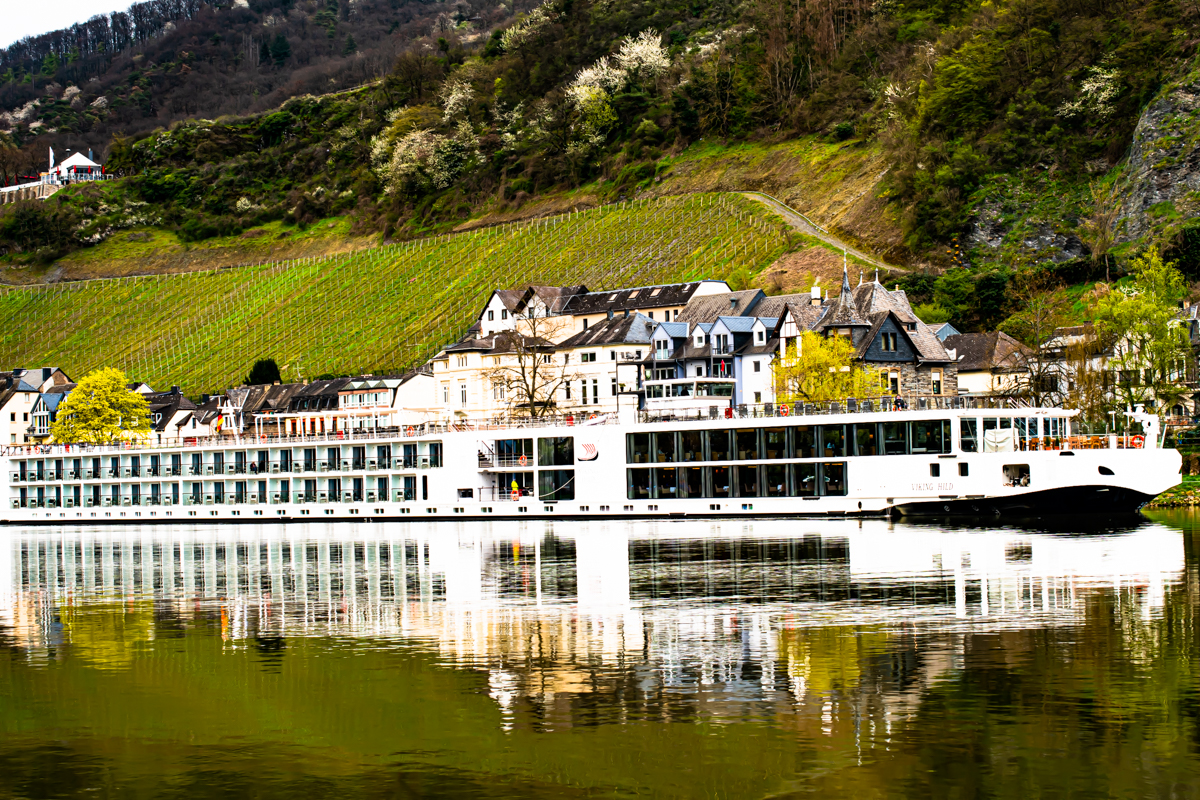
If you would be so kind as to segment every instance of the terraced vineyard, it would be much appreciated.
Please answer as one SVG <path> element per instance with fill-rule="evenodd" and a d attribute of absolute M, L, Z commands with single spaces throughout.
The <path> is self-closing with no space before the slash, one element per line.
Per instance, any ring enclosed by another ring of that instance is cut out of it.
<path fill-rule="evenodd" d="M 220 390 L 240 382 L 258 357 L 275 357 L 287 380 L 333 374 L 398 372 L 422 362 L 465 332 L 492 290 L 529 284 L 585 284 L 593 290 L 706 278 L 727 278 L 744 267 L 757 272 L 784 252 L 789 241 L 784 223 L 753 201 L 731 194 L 703 194 L 624 203 L 589 211 L 334 256 L 173 275 L 98 280 L 0 290 L 0 367 L 57 365 L 76 378 L 99 366 L 116 366 L 157 388 L 177 384 L 190 392 Z"/>

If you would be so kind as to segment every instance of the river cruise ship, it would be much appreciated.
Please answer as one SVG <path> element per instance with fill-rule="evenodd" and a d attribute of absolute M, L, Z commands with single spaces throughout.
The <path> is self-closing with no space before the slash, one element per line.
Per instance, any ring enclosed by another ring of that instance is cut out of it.
<path fill-rule="evenodd" d="M 409 520 L 818 516 L 999 516 L 1131 512 L 1179 481 L 1180 455 L 1160 444 L 1155 417 L 1131 413 L 1143 434 L 1087 436 L 1073 429 L 1075 411 L 1049 408 L 1010 408 L 968 398 L 914 398 L 905 403 L 886 398 L 819 405 L 676 408 L 550 419 L 412 424 L 312 434 L 227 436 L 169 444 L 59 445 L 8 448 L 3 522 L 24 524 L 356 520 Z"/>

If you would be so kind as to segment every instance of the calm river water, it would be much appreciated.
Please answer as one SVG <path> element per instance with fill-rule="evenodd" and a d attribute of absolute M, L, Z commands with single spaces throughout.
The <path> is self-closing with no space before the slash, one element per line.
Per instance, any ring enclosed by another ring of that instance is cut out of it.
<path fill-rule="evenodd" d="M 1110 523 L 1104 529 L 960 528 L 852 521 L 395 524 L 0 530 L 0 797 L 698 797 L 1200 797 L 1200 518 L 1185 512 Z"/>

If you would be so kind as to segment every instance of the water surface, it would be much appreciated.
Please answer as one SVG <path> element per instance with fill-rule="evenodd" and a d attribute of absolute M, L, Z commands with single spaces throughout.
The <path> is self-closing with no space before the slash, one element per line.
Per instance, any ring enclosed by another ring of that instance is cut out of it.
<path fill-rule="evenodd" d="M 1199 761 L 1196 516 L 1180 513 L 1057 528 L 959 528 L 866 521 L 474 523 L 33 529 L 0 530 L 0 797 L 502 797 L 627 797 L 1196 796 Z"/>

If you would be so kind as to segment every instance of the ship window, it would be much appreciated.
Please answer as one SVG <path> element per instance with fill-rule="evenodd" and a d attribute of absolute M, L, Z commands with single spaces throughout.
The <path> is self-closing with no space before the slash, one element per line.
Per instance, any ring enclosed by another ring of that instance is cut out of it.
<path fill-rule="evenodd" d="M 1100 475 L 1111 476 L 1115 474 L 1113 470 L 1105 466 L 1099 466 L 1098 471 Z"/>
<path fill-rule="evenodd" d="M 538 466 L 569 466 L 574 464 L 574 450 L 573 437 L 538 438 Z"/>
<path fill-rule="evenodd" d="M 878 436 L 877 426 L 874 422 L 865 424 L 854 425 L 856 448 L 855 454 L 859 456 L 870 456 L 879 455 Z"/>
<path fill-rule="evenodd" d="M 933 463 L 929 465 L 930 477 L 940 477 L 940 464 Z"/>
<path fill-rule="evenodd" d="M 769 464 L 764 468 L 765 474 L 765 482 L 766 496 L 771 497 L 784 497 L 789 496 L 786 465 L 780 464 Z"/>
<path fill-rule="evenodd" d="M 758 429 L 742 429 L 735 431 L 736 451 L 736 458 L 739 460 L 746 460 L 755 459 L 761 457 L 759 451 L 759 433 Z"/>
<path fill-rule="evenodd" d="M 656 468 L 654 471 L 656 495 L 656 499 L 675 499 L 677 496 L 677 481 L 675 468 Z"/>
<path fill-rule="evenodd" d="M 722 498 L 731 496 L 731 467 L 711 467 L 711 493 L 714 498 Z"/>
<path fill-rule="evenodd" d="M 816 428 L 812 426 L 799 426 L 793 429 L 793 433 L 795 452 L 795 457 L 800 458 L 813 458 L 817 456 L 816 439 Z"/>
<path fill-rule="evenodd" d="M 978 421 L 975 419 L 960 419 L 960 427 L 961 451 L 967 453 L 973 453 L 978 452 Z"/>
<path fill-rule="evenodd" d="M 911 422 L 911 453 L 950 453 L 950 422 L 943 420 L 925 420 Z"/>
<path fill-rule="evenodd" d="M 627 497 L 631 500 L 645 500 L 650 499 L 650 469 L 640 468 L 642 469 L 627 469 Z"/>
<path fill-rule="evenodd" d="M 812 463 L 795 464 L 793 468 L 794 472 L 793 477 L 796 496 L 805 497 L 812 497 L 816 495 L 817 464 Z"/>
<path fill-rule="evenodd" d="M 649 463 L 650 459 L 650 433 L 632 433 L 627 435 L 627 457 L 629 463 Z"/>
<path fill-rule="evenodd" d="M 786 429 L 782 428 L 769 428 L 763 430 L 764 458 L 769 459 L 782 459 L 788 457 L 786 445 Z"/>
<path fill-rule="evenodd" d="M 575 499 L 575 484 L 574 480 L 575 470 L 538 470 L 539 486 L 539 499 L 543 501 L 569 501 Z M 562 437 L 568 439 L 572 437 Z"/>
<path fill-rule="evenodd" d="M 676 461 L 676 449 L 675 434 L 672 432 L 654 433 L 654 461 L 660 463 Z"/>
<path fill-rule="evenodd" d="M 700 498 L 705 496 L 703 477 L 703 467 L 688 467 L 686 468 L 678 468 L 677 472 L 678 486 L 678 496 L 682 498 Z"/>
<path fill-rule="evenodd" d="M 821 479 L 818 484 L 822 486 L 824 496 L 843 496 L 847 493 L 846 470 L 846 463 L 820 463 L 821 473 Z"/>
<path fill-rule="evenodd" d="M 965 477 L 969 475 L 969 467 L 968 463 L 963 462 L 958 464 L 958 471 L 960 476 Z"/>
<path fill-rule="evenodd" d="M 684 431 L 680 433 L 680 461 L 701 461 L 705 460 L 703 450 L 703 436 L 701 431 Z"/>
<path fill-rule="evenodd" d="M 715 430 L 707 432 L 710 453 L 709 460 L 716 461 L 730 460 L 731 454 L 731 436 L 729 430 Z"/>
<path fill-rule="evenodd" d="M 821 427 L 821 456 L 826 457 L 840 457 L 845 455 L 845 425 L 826 425 Z"/>
<path fill-rule="evenodd" d="M 759 467 L 756 465 L 742 465 L 737 467 L 737 481 L 738 497 L 746 498 L 759 496 L 758 487 L 758 479 Z"/>
<path fill-rule="evenodd" d="M 885 455 L 907 454 L 908 450 L 908 426 L 906 422 L 882 422 L 884 451 Z"/>

